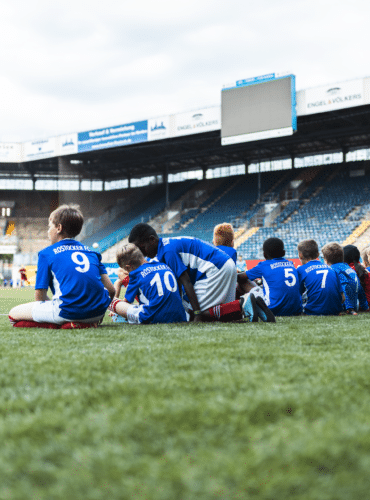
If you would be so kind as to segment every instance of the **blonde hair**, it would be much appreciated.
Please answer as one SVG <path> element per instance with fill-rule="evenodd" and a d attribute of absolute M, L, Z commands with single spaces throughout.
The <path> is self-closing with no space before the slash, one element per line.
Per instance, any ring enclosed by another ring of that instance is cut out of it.
<path fill-rule="evenodd" d="M 369 267 L 370 265 L 370 245 L 367 245 L 366 247 L 362 249 L 361 254 L 361 258 L 365 267 Z"/>
<path fill-rule="evenodd" d="M 126 265 L 130 265 L 136 268 L 140 266 L 145 259 L 141 251 L 137 246 L 132 243 L 124 245 L 121 249 L 117 251 L 116 258 L 118 264 L 122 269 Z"/>
<path fill-rule="evenodd" d="M 215 226 L 213 236 L 213 243 L 216 247 L 221 245 L 223 246 L 234 247 L 234 233 L 233 226 L 229 223 L 223 223 Z"/>

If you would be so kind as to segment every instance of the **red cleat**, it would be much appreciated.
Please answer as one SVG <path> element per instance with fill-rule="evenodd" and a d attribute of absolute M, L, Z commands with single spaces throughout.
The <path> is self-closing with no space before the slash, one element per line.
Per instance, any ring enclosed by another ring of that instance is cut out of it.
<path fill-rule="evenodd" d="M 61 324 L 61 329 L 80 329 L 93 328 L 97 328 L 98 324 L 99 323 L 89 323 L 73 322 L 69 322 L 62 325 Z"/>

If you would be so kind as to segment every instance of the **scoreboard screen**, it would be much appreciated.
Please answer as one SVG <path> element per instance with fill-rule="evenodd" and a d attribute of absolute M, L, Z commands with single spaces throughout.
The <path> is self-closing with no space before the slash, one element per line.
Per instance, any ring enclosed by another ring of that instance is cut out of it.
<path fill-rule="evenodd" d="M 237 81 L 235 86 L 225 86 L 221 93 L 221 145 L 227 145 L 270 138 L 291 135 L 297 130 L 297 125 L 295 91 L 295 75 L 288 75 L 271 74 Z"/>

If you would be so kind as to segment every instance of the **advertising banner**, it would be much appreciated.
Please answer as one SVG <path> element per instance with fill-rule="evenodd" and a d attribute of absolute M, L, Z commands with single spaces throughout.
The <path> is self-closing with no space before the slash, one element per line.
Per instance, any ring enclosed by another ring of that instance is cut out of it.
<path fill-rule="evenodd" d="M 23 143 L 23 153 L 24 161 L 31 161 L 40 159 L 45 158 L 53 157 L 57 155 L 56 150 L 56 137 L 50 137 L 52 138 L 43 139 L 35 141 L 31 141 Z"/>
<path fill-rule="evenodd" d="M 163 117 L 148 120 L 148 140 L 150 141 L 164 139 L 170 137 L 170 116 L 165 116 Z"/>
<path fill-rule="evenodd" d="M 78 152 L 90 151 L 121 146 L 134 144 L 148 141 L 148 120 L 122 125 L 78 133 Z"/>
<path fill-rule="evenodd" d="M 305 90 L 305 105 L 303 111 L 301 108 L 299 114 L 311 114 L 324 112 L 366 104 L 364 97 L 364 87 L 363 78 L 351 81 L 345 82 Z"/>
<path fill-rule="evenodd" d="M 0 245 L 0 254 L 15 254 L 17 251 L 17 245 Z"/>
<path fill-rule="evenodd" d="M 221 130 L 221 106 L 216 106 L 191 112 L 187 112 L 175 115 L 174 116 L 174 127 L 173 136 L 181 136 L 188 135 L 216 130 Z"/>
<path fill-rule="evenodd" d="M 118 275 L 117 272 L 119 268 L 118 264 L 116 263 L 104 263 L 105 266 L 107 271 L 108 276 L 112 282 L 113 284 L 118 279 Z"/>
<path fill-rule="evenodd" d="M 0 143 L 0 162 L 3 163 L 7 163 L 22 162 L 22 147 L 21 143 Z"/>
<path fill-rule="evenodd" d="M 56 138 L 56 143 L 57 155 L 59 156 L 71 154 L 74 154 L 78 152 L 78 142 L 77 133 L 70 133 L 72 134 L 61 135 Z"/>

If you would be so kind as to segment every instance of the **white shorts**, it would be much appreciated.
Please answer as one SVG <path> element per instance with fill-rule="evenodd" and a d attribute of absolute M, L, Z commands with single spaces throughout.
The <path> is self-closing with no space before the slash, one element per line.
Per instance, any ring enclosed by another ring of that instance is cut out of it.
<path fill-rule="evenodd" d="M 32 317 L 35 322 L 44 323 L 44 322 L 57 324 L 60 325 L 69 322 L 74 321 L 82 323 L 95 323 L 100 321 L 104 316 L 104 314 L 100 316 L 86 319 L 74 319 L 74 320 L 62 318 L 59 314 L 59 303 L 52 300 L 47 301 L 38 301 L 34 303 L 32 310 Z"/>
<path fill-rule="evenodd" d="M 204 311 L 214 306 L 234 301 L 236 296 L 237 276 L 237 272 L 236 267 L 231 258 L 216 272 L 209 273 L 206 278 L 198 281 L 194 285 L 194 289 L 197 296 L 200 307 L 200 310 Z M 189 309 L 189 304 L 184 301 L 184 305 L 185 309 Z"/>
<path fill-rule="evenodd" d="M 143 305 L 130 305 L 127 310 L 127 319 L 129 324 L 141 324 L 139 317 L 139 314 L 143 311 L 145 306 Z M 188 313 L 186 311 L 186 321 L 189 321 L 190 317 Z"/>

